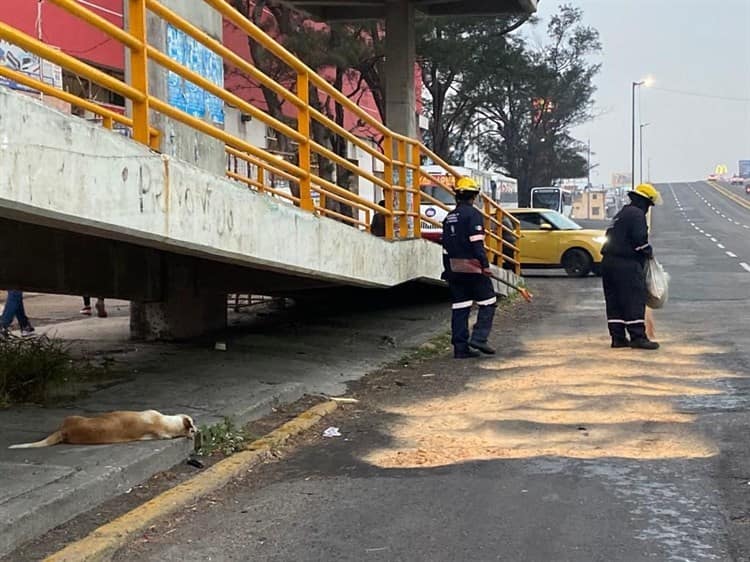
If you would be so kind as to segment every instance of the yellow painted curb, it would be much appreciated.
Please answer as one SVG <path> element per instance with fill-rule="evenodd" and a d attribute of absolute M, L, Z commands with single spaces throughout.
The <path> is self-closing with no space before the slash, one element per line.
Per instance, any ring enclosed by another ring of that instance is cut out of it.
<path fill-rule="evenodd" d="M 327 401 L 311 408 L 260 439 L 249 444 L 246 449 L 217 463 L 189 480 L 161 494 L 109 523 L 98 528 L 84 538 L 47 557 L 44 562 L 89 562 L 109 560 L 116 551 L 123 546 L 135 535 L 142 532 L 159 519 L 194 502 L 200 498 L 219 489 L 269 456 L 273 450 L 281 445 L 291 437 L 308 429 L 337 408 L 336 401 Z"/>
<path fill-rule="evenodd" d="M 714 182 L 705 182 L 713 188 L 718 192 L 746 209 L 750 209 L 750 203 L 738 195 Z"/>

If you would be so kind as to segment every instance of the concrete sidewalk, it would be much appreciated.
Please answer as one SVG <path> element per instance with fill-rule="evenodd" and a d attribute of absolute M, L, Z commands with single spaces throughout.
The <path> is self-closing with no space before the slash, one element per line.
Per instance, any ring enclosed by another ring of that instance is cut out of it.
<path fill-rule="evenodd" d="M 143 410 L 152 408 L 168 413 L 180 412 L 192 415 L 198 424 L 213 424 L 228 416 L 240 424 L 268 413 L 275 404 L 292 402 L 306 393 L 343 394 L 347 382 L 401 357 L 436 334 L 446 331 L 448 317 L 445 304 L 425 304 L 352 314 L 328 315 L 312 312 L 303 315 L 288 311 L 274 315 L 275 321 L 233 328 L 218 339 L 227 344 L 227 351 L 214 350 L 214 340 L 196 344 L 146 344 L 129 341 L 127 316 L 66 321 L 38 330 L 71 341 L 73 345 L 113 364 L 113 380 L 62 407 L 46 408 L 31 406 L 0 410 L 0 556 L 48 530 L 184 460 L 190 452 L 193 443 L 185 440 L 141 442 L 107 446 L 75 446 L 61 445 L 45 449 L 7 450 L 9 444 L 39 440 L 54 431 L 65 415 L 88 414 L 121 409 Z"/>

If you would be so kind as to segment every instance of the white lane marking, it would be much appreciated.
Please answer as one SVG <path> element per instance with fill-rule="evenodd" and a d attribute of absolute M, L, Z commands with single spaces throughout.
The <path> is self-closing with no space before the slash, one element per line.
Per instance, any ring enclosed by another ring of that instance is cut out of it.
<path fill-rule="evenodd" d="M 750 272 L 750 265 L 744 262 L 741 262 L 740 265 L 742 268 L 749 272 Z"/>
<path fill-rule="evenodd" d="M 725 251 L 726 255 L 732 258 L 737 258 L 738 256 L 732 252 L 728 251 Z"/>
<path fill-rule="evenodd" d="M 718 242 L 717 247 L 719 247 L 721 249 L 725 249 L 725 246 L 723 244 L 719 243 Z"/>
<path fill-rule="evenodd" d="M 711 241 L 715 243 L 717 242 L 717 239 L 715 237 L 711 237 Z"/>

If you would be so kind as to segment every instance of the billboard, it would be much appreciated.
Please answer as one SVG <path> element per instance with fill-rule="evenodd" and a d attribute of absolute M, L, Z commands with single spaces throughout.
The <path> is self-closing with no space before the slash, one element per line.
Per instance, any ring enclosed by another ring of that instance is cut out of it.
<path fill-rule="evenodd" d="M 740 160 L 738 168 L 739 174 L 742 178 L 750 179 L 750 160 Z"/>

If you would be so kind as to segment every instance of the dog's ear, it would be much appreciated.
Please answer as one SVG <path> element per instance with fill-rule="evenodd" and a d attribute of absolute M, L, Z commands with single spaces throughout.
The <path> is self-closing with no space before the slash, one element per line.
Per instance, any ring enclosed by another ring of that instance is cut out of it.
<path fill-rule="evenodd" d="M 183 417 L 183 421 L 184 429 L 188 432 L 189 432 L 195 429 L 195 427 L 193 421 L 190 417 L 191 416 L 184 415 Z"/>

